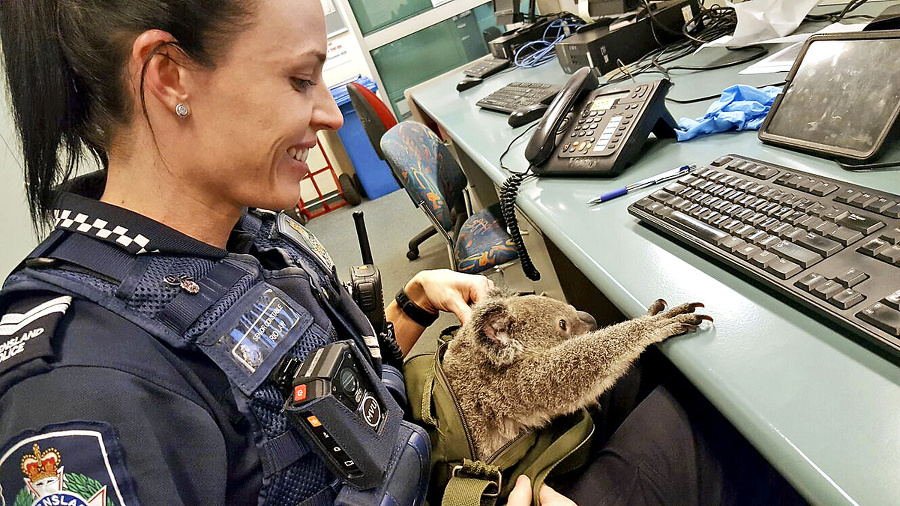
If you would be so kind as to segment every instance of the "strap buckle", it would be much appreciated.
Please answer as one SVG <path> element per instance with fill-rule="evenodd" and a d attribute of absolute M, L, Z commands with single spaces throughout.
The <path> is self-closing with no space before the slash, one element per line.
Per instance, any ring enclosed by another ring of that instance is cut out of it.
<path fill-rule="evenodd" d="M 476 479 L 490 481 L 489 486 L 493 485 L 497 488 L 491 492 L 486 488 L 482 495 L 486 497 L 498 497 L 502 488 L 502 473 L 499 467 L 486 464 L 477 461 L 473 461 L 466 459 L 462 465 L 457 465 L 452 468 L 451 474 L 451 478 L 454 478 L 461 473 Z"/>

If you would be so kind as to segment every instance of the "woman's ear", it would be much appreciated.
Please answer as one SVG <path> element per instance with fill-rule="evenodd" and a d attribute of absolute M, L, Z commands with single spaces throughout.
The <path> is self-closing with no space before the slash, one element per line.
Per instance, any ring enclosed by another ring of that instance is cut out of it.
<path fill-rule="evenodd" d="M 188 93 L 185 84 L 187 58 L 178 48 L 172 35 L 162 30 L 149 30 L 140 34 L 133 43 L 129 63 L 130 77 L 138 107 L 143 107 L 141 100 L 142 90 L 148 108 L 152 96 L 162 107 L 174 115 L 178 104 L 188 102 Z"/>

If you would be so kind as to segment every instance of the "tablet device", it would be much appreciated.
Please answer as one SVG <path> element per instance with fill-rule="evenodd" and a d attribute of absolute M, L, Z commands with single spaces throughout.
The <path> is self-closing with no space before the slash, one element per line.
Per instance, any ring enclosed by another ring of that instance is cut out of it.
<path fill-rule="evenodd" d="M 856 161 L 867 161 L 878 155 L 885 142 L 894 131 L 900 109 L 900 30 L 894 31 L 814 35 L 807 40 L 786 79 L 786 84 L 781 94 L 777 96 L 759 132 L 759 138 L 764 142 L 805 151 L 824 156 Z"/>

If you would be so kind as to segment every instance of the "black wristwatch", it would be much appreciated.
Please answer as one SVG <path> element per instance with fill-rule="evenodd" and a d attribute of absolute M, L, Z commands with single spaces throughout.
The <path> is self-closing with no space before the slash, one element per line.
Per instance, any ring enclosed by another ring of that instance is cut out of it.
<path fill-rule="evenodd" d="M 428 327 L 436 321 L 439 315 L 427 311 L 416 304 L 409 298 L 402 287 L 395 298 L 400 310 L 416 323 L 424 327 Z"/>

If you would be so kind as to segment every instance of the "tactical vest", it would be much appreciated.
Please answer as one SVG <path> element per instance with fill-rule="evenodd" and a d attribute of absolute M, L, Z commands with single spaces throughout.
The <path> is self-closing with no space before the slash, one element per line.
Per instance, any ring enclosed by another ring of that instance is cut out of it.
<path fill-rule="evenodd" d="M 533 489 L 533 505 L 539 505 L 539 488 L 551 473 L 562 474 L 579 468 L 586 463 L 594 430 L 592 418 L 585 408 L 573 414 L 553 420 L 550 425 L 540 430 L 523 433 L 484 460 L 477 460 L 470 427 L 461 412 L 453 392 L 442 370 L 441 362 L 452 336 L 443 335 L 436 353 L 416 356 L 408 360 L 404 367 L 404 373 L 414 419 L 426 427 L 431 438 L 432 452 L 432 471 L 428 498 L 431 505 L 458 506 L 480 506 L 493 505 L 499 500 L 505 501 L 514 486 L 516 477 L 523 474 L 530 478 Z"/>
<path fill-rule="evenodd" d="M 296 222 L 283 214 L 251 212 L 243 216 L 238 228 L 249 235 L 258 252 L 257 256 L 230 253 L 220 260 L 158 253 L 135 255 L 113 245 L 80 234 L 57 229 L 30 254 L 23 266 L 8 278 L 1 295 L 6 296 L 18 291 L 47 290 L 93 301 L 132 322 L 172 348 L 203 351 L 230 379 L 238 409 L 251 423 L 263 470 L 260 505 L 333 504 L 343 485 L 312 450 L 312 444 L 293 428 L 283 411 L 285 397 L 268 377 L 286 356 L 302 360 L 312 351 L 339 339 L 352 339 L 369 358 L 377 356 L 377 339 L 370 323 L 338 281 L 335 271 L 313 251 L 318 243 Z M 410 486 L 424 488 L 427 472 L 422 477 L 410 476 Z M 402 387 L 402 376 L 398 374 L 392 377 Z M 381 373 L 379 360 L 372 360 L 373 366 Z"/>

